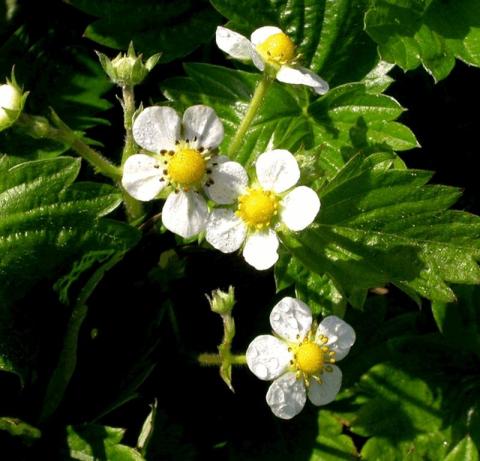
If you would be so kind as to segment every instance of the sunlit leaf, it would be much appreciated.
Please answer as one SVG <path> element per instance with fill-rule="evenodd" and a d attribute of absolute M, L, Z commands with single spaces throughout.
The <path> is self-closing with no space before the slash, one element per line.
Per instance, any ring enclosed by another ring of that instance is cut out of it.
<path fill-rule="evenodd" d="M 475 0 L 375 0 L 366 15 L 366 30 L 369 34 L 378 44 L 381 55 L 384 60 L 395 63 L 405 70 L 414 69 L 421 64 L 437 81 L 445 78 L 451 71 L 455 64 L 455 57 L 469 64 L 480 66 L 480 4 Z"/>
<path fill-rule="evenodd" d="M 457 189 L 445 186 L 425 185 L 432 175 L 427 171 L 371 168 L 371 163 L 356 157 L 325 187 L 320 191 L 322 207 L 316 223 L 306 230 L 297 234 L 285 234 L 284 241 L 293 254 L 310 269 L 320 274 L 327 273 L 347 292 L 353 289 L 378 287 L 390 283 L 408 288 L 429 299 L 443 301 L 451 301 L 456 298 L 447 283 L 475 284 L 480 282 L 480 270 L 476 262 L 480 259 L 478 243 L 480 234 L 480 219 L 468 213 L 447 210 L 458 198 L 460 193 Z"/>

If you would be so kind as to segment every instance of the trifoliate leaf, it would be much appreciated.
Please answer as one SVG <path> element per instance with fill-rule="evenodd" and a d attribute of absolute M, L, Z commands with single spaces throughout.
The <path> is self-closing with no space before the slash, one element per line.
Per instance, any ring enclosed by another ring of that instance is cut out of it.
<path fill-rule="evenodd" d="M 34 282 L 44 277 L 51 277 L 62 265 L 87 251 L 109 249 L 123 251 L 135 244 L 138 238 L 137 230 L 123 223 L 99 218 L 112 210 L 122 202 L 117 190 L 110 186 L 79 183 L 71 185 L 79 171 L 81 160 L 67 157 L 27 162 L 11 166 L 11 159 L 3 156 L 0 160 L 0 210 L 2 217 L 0 224 L 0 298 L 11 299 L 21 297 L 31 286 Z"/>
<path fill-rule="evenodd" d="M 426 184 L 432 175 L 426 171 L 415 170 L 372 168 L 371 158 L 364 160 L 359 156 L 352 159 L 320 193 L 322 206 L 315 224 L 301 233 L 284 235 L 284 242 L 291 252 L 308 268 L 319 274 L 328 273 L 346 293 L 359 288 L 366 289 L 392 283 L 432 300 L 452 301 L 456 298 L 448 283 L 475 284 L 480 282 L 480 270 L 476 262 L 480 259 L 479 239 L 480 235 L 480 218 L 464 212 L 447 210 L 459 198 L 460 190 L 450 187 Z"/>
<path fill-rule="evenodd" d="M 413 69 L 422 64 L 427 71 L 437 80 L 445 78 L 455 66 L 455 57 L 469 64 L 480 66 L 480 3 L 475 0 L 402 0 L 375 0 L 366 15 L 365 22 L 367 33 L 378 43 L 380 54 L 384 60 L 397 64 L 405 70 Z"/>

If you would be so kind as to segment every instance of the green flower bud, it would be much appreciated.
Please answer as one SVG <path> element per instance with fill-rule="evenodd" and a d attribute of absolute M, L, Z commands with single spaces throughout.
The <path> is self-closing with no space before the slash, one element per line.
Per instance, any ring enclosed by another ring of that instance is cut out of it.
<path fill-rule="evenodd" d="M 21 89 L 16 82 L 14 75 L 12 70 L 12 75 L 11 80 L 7 79 L 5 84 L 0 84 L 0 131 L 8 128 L 15 123 L 22 111 L 28 93 L 23 93 Z"/>
<path fill-rule="evenodd" d="M 227 293 L 219 289 L 212 291 L 212 297 L 207 296 L 212 311 L 221 315 L 230 314 L 234 306 L 235 302 L 234 287 L 230 286 Z"/>
<path fill-rule="evenodd" d="M 100 62 L 104 70 L 112 81 L 119 86 L 134 86 L 140 84 L 157 63 L 162 53 L 158 53 L 152 56 L 144 63 L 142 54 L 137 56 L 131 42 L 126 54 L 119 53 L 112 61 L 103 53 L 97 52 Z"/>

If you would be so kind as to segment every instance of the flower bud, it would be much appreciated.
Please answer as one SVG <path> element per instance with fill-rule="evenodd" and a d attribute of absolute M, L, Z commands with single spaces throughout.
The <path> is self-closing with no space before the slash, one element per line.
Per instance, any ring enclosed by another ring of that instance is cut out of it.
<path fill-rule="evenodd" d="M 11 81 L 7 79 L 5 84 L 0 84 L 0 131 L 1 131 L 13 125 L 19 116 L 23 108 L 28 93 L 23 93 L 21 89 L 16 82 L 12 70 L 12 77 Z"/>
<path fill-rule="evenodd" d="M 230 314 L 234 306 L 235 302 L 234 287 L 230 286 L 227 293 L 219 289 L 212 291 L 212 296 L 210 297 L 207 295 L 208 300 L 212 311 L 221 315 Z"/>
<path fill-rule="evenodd" d="M 140 84 L 157 63 L 162 53 L 158 53 L 152 56 L 144 63 L 142 54 L 137 56 L 131 42 L 126 54 L 119 53 L 112 61 L 103 53 L 97 52 L 100 62 L 104 70 L 112 81 L 119 86 L 134 86 Z"/>

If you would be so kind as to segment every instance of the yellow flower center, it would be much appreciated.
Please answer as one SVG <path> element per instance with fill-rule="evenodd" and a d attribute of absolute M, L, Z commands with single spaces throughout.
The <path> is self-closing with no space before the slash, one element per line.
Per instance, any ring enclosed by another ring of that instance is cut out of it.
<path fill-rule="evenodd" d="M 168 161 L 167 172 L 172 182 L 176 183 L 182 186 L 188 187 L 199 183 L 204 176 L 206 171 L 206 163 L 204 158 L 197 150 L 189 148 L 182 148 L 175 152 L 172 158 Z"/>
<path fill-rule="evenodd" d="M 287 35 L 281 32 L 270 36 L 263 42 L 256 47 L 257 50 L 264 60 L 272 64 L 284 64 L 292 61 L 295 56 L 295 45 Z"/>
<path fill-rule="evenodd" d="M 273 192 L 260 189 L 250 189 L 247 193 L 239 197 L 238 209 L 236 213 L 246 224 L 252 227 L 261 228 L 269 225 L 273 217 L 277 214 L 278 200 L 276 196 Z"/>
<path fill-rule="evenodd" d="M 312 375 L 319 372 L 322 368 L 324 364 L 324 353 L 322 347 L 313 342 L 305 342 L 299 346 L 296 352 L 296 361 L 297 369 L 303 372 L 308 375 Z"/>

